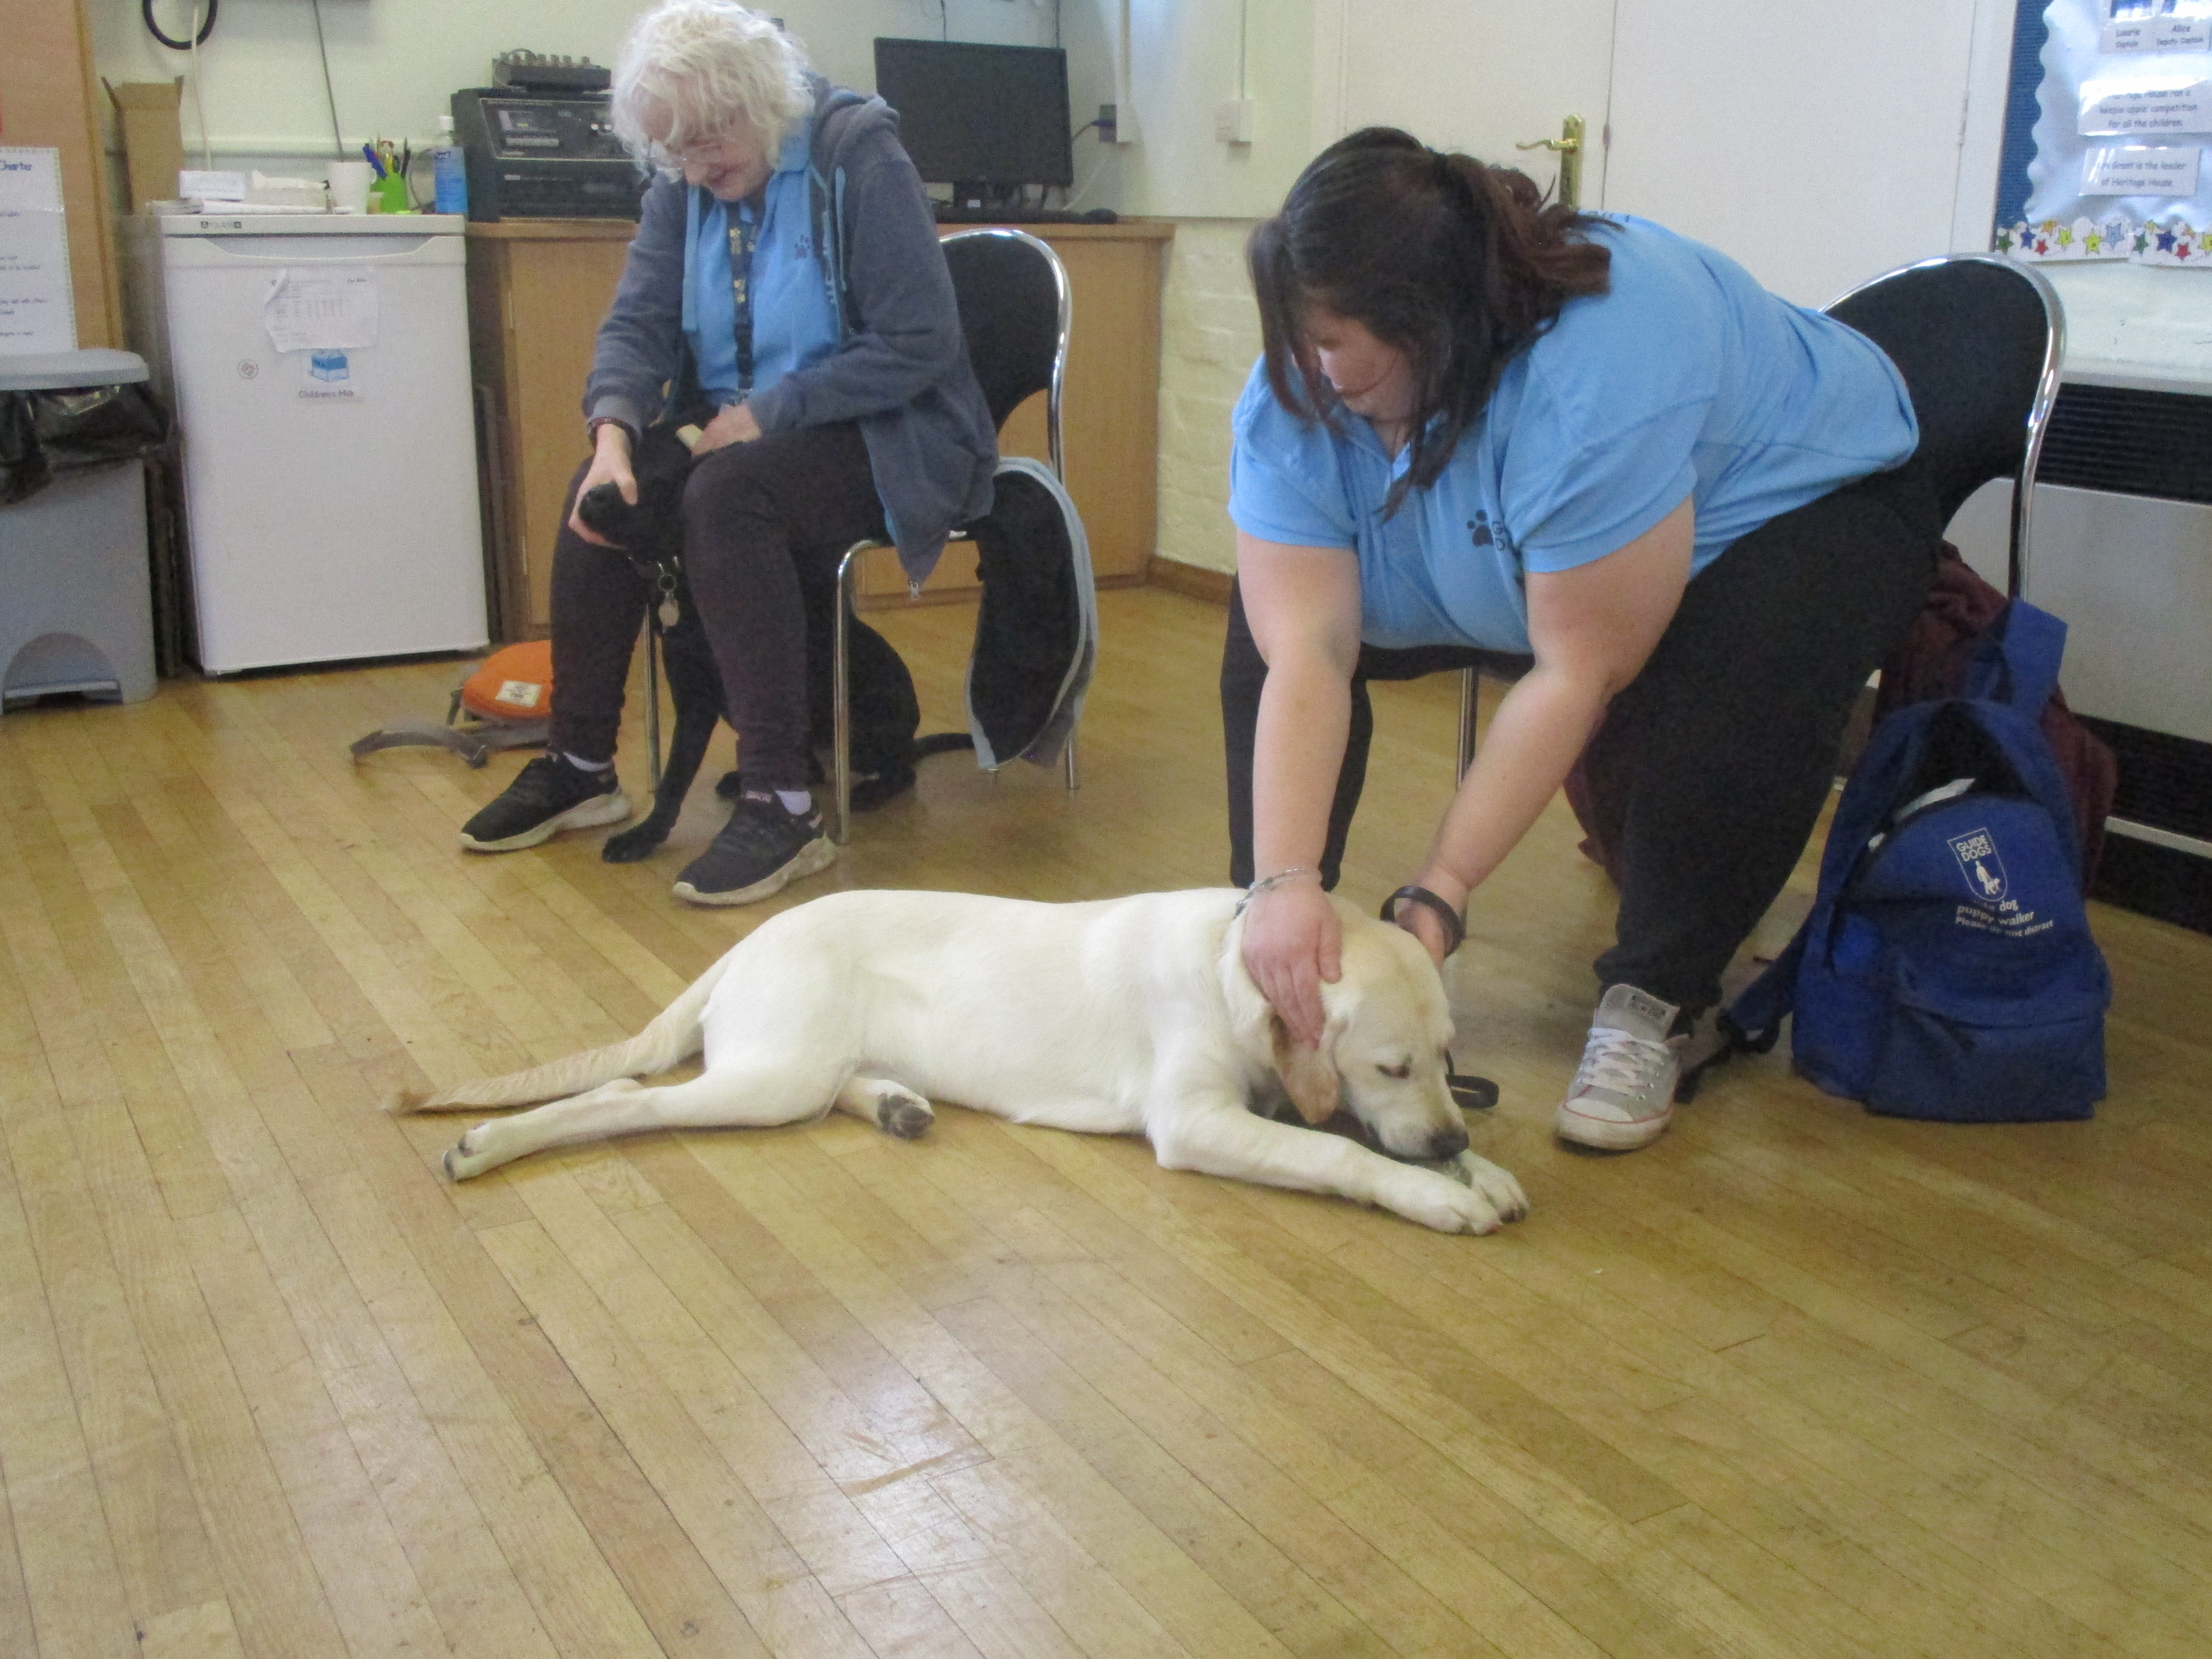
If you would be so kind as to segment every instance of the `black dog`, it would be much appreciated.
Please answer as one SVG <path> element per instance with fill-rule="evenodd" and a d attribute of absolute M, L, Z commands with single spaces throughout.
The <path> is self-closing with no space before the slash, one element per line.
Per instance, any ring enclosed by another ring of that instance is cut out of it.
<path fill-rule="evenodd" d="M 601 855 L 610 862 L 641 861 L 661 845 L 672 828 L 726 705 L 718 669 L 683 571 L 681 501 L 693 458 L 685 434 L 696 437 L 696 428 L 665 421 L 646 429 L 631 458 L 639 500 L 633 507 L 611 482 L 584 493 L 576 509 L 583 522 L 628 556 L 652 591 L 653 630 L 658 638 L 675 713 L 674 728 L 652 811 L 645 820 L 608 838 Z M 913 786 L 915 762 L 926 755 L 973 744 L 967 734 L 939 734 L 915 742 L 911 737 L 917 717 L 910 683 L 866 684 L 854 674 L 856 771 L 850 802 L 854 811 L 871 810 Z M 811 722 L 816 747 L 829 744 L 831 645 L 838 595 L 833 585 L 804 584 L 807 616 Z M 881 711 L 869 724 L 904 730 L 890 757 L 861 753 L 863 702 Z M 734 799 L 740 774 L 732 771 L 718 781 L 717 794 Z M 850 619 L 856 641 L 865 626 Z M 810 782 L 823 782 L 818 764 Z M 885 642 L 881 653 L 896 658 Z"/>

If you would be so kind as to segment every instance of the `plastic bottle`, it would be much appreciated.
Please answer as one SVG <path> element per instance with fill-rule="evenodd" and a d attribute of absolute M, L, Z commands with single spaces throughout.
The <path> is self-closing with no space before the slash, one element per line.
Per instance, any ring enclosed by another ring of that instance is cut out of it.
<path fill-rule="evenodd" d="M 453 117 L 449 113 L 438 117 L 438 131 L 430 150 L 434 183 L 434 210 L 440 214 L 465 214 L 468 207 L 466 175 L 464 152 L 455 138 Z"/>

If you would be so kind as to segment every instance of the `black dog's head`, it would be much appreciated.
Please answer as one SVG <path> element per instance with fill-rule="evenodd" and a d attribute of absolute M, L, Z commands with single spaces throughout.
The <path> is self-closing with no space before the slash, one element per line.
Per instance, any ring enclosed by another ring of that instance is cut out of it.
<path fill-rule="evenodd" d="M 585 492 L 577 503 L 577 512 L 583 523 L 613 544 L 637 556 L 666 566 L 678 562 L 681 553 L 681 500 L 693 455 L 683 434 L 696 437 L 696 428 L 665 421 L 647 428 L 633 449 L 632 465 L 639 498 L 635 506 L 624 501 L 616 484 L 605 482 Z"/>

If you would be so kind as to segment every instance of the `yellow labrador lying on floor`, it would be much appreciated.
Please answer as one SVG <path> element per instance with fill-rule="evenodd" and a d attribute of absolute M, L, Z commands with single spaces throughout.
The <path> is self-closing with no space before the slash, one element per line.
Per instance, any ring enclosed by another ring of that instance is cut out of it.
<path fill-rule="evenodd" d="M 635 1038 L 503 1078 L 464 1085 L 422 1103 L 424 1109 L 551 1103 L 471 1128 L 443 1160 L 448 1176 L 463 1180 L 541 1148 L 649 1128 L 781 1125 L 841 1109 L 907 1138 L 928 1128 L 933 1097 L 1062 1130 L 1146 1135 L 1161 1165 L 1346 1196 L 1443 1231 L 1486 1232 L 1525 1213 L 1527 1201 L 1511 1175 L 1468 1152 L 1465 1123 L 1445 1085 L 1450 1018 L 1437 971 L 1411 935 L 1336 902 L 1344 933 L 1341 981 L 1323 989 L 1327 1032 L 1318 1051 L 1295 1048 L 1242 965 L 1238 890 L 1221 888 L 1053 905 L 937 891 L 852 891 L 823 897 L 772 917 L 732 948 Z M 1447 1162 L 1460 1177 L 1393 1160 L 1346 1138 L 1259 1115 L 1286 1094 L 1309 1125 L 1346 1107 L 1385 1150 L 1403 1158 Z M 632 1078 L 667 1069 L 703 1048 L 703 1073 L 690 1082 L 647 1088 Z"/>

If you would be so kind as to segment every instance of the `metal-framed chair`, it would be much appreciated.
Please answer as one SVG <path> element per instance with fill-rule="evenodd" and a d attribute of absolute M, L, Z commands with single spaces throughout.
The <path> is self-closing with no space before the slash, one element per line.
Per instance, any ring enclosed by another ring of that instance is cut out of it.
<path fill-rule="evenodd" d="M 2063 305 L 2046 277 L 2031 265 L 1986 252 L 1932 257 L 1890 270 L 1850 289 L 1823 309 L 1878 343 L 1900 370 L 1921 428 L 1921 454 L 1933 474 L 1944 523 L 1982 485 L 2004 477 L 2014 480 L 2008 563 L 2008 594 L 2019 597 L 2030 568 L 2034 482 L 2064 349 Z M 1463 777 L 1474 755 L 1478 680 L 1484 665 L 1462 669 L 1457 775 Z"/>
<path fill-rule="evenodd" d="M 943 242 L 970 362 L 996 428 L 1001 429 L 1016 408 L 1038 392 L 1047 394 L 1046 420 L 1051 470 L 1063 483 L 1062 392 L 1072 310 L 1068 279 L 1060 258 L 1047 243 L 1027 232 L 1006 228 L 981 228 L 950 234 Z M 848 628 L 862 561 L 869 550 L 886 544 L 871 538 L 854 544 L 840 562 L 834 639 L 832 775 L 834 793 L 833 839 L 842 845 L 849 835 L 851 781 Z M 1075 733 L 1070 732 L 1064 751 L 1067 788 L 1078 788 Z M 965 539 L 965 530 L 956 528 L 953 539 Z"/>
<path fill-rule="evenodd" d="M 1896 365 L 1907 386 L 1922 430 L 1920 455 L 1934 478 L 1945 524 L 1983 484 L 2007 477 L 2014 482 L 2007 589 L 2018 598 L 2030 568 L 2034 481 L 2064 351 L 2063 307 L 2049 281 L 2032 265 L 1990 253 L 1958 253 L 1928 258 L 1891 270 L 1849 290 L 1824 309 L 1879 344 Z"/>

